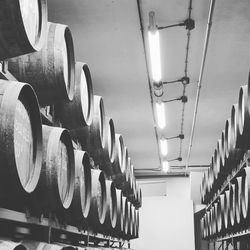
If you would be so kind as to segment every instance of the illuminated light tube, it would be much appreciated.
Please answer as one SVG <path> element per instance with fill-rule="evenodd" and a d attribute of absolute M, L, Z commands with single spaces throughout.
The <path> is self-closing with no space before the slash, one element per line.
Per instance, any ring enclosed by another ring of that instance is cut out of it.
<path fill-rule="evenodd" d="M 162 164 L 162 168 L 163 172 L 168 172 L 169 170 L 169 162 L 167 161 L 163 161 Z"/>
<path fill-rule="evenodd" d="M 149 29 L 148 33 L 150 58 L 152 75 L 152 78 L 154 82 L 160 82 L 162 78 L 161 65 L 160 50 L 159 31 L 156 29 Z"/>
<path fill-rule="evenodd" d="M 162 129 L 165 128 L 166 124 L 165 109 L 165 104 L 161 102 L 156 102 L 155 106 L 156 112 L 156 120 L 158 127 Z"/>
<path fill-rule="evenodd" d="M 167 156 L 168 152 L 168 147 L 167 140 L 163 138 L 161 139 L 160 140 L 160 149 L 161 153 L 163 156 Z"/>

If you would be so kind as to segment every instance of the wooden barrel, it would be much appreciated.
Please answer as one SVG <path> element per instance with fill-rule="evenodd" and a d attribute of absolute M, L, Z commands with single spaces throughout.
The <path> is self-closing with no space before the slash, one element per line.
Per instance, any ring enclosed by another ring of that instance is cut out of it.
<path fill-rule="evenodd" d="M 226 152 L 225 146 L 226 148 L 225 137 L 225 130 L 223 130 L 221 136 L 221 143 L 220 160 L 221 171 L 222 183 L 224 179 L 227 175 L 228 171 L 227 166 L 226 154 L 225 150 Z"/>
<path fill-rule="evenodd" d="M 249 107 L 250 103 L 250 89 L 248 85 L 244 85 L 246 86 L 241 86 L 239 94 L 238 104 L 239 122 L 238 130 L 239 136 L 239 146 L 242 148 L 246 149 L 250 149 L 250 127 L 250 111 Z"/>
<path fill-rule="evenodd" d="M 249 200 L 250 194 L 250 168 L 248 164 L 248 162 L 246 166 L 242 171 L 242 189 L 241 198 L 242 218 L 243 216 L 241 223 L 243 227 L 247 224 L 249 223 L 247 221 L 250 217 L 249 218 L 250 213 L 250 198 Z"/>
<path fill-rule="evenodd" d="M 232 138 L 234 138 L 234 135 L 231 123 L 231 118 L 230 118 L 226 120 L 225 129 L 225 152 L 227 164 L 227 172 L 230 173 L 231 173 L 232 169 L 232 164 L 233 166 L 232 159 L 232 153 L 234 149 L 232 147 L 233 143 L 232 142 Z"/>
<path fill-rule="evenodd" d="M 210 218 L 210 211 L 207 211 L 207 216 L 206 220 L 207 218 L 207 223 L 208 237 L 211 237 L 212 235 L 211 229 Z"/>
<path fill-rule="evenodd" d="M 114 162 L 114 158 L 115 138 L 115 130 L 114 126 L 113 119 L 109 117 L 107 117 L 104 119 L 105 125 L 104 123 L 105 128 L 104 133 L 105 141 L 104 146 L 101 151 L 99 156 L 100 160 L 99 161 L 100 169 L 102 169 L 105 173 L 109 177 L 113 175 L 113 170 L 112 166 Z"/>
<path fill-rule="evenodd" d="M 239 161 L 242 157 L 244 152 L 243 151 L 243 150 L 235 148 L 236 144 L 235 127 L 236 126 L 235 122 L 236 118 L 234 117 L 238 117 L 238 115 L 236 111 L 237 106 L 236 104 L 232 106 L 231 114 L 231 118 L 226 122 L 225 132 L 226 146 L 225 148 L 228 173 L 237 168 L 237 165 Z"/>
<path fill-rule="evenodd" d="M 134 164 L 133 166 L 132 162 L 130 162 L 128 173 L 129 173 L 129 181 L 128 179 L 129 185 L 128 184 L 129 188 L 129 191 L 128 196 L 130 201 L 132 200 L 133 194 L 133 186 L 134 182 L 133 184 L 134 179 L 133 181 L 134 175 Z"/>
<path fill-rule="evenodd" d="M 113 169 L 113 176 L 118 175 L 124 170 L 122 170 L 124 166 L 123 163 L 123 158 L 124 144 L 123 140 L 122 135 L 116 133 L 115 136 L 114 158 L 114 162 L 112 167 Z"/>
<path fill-rule="evenodd" d="M 138 201 L 134 204 L 136 208 L 140 208 L 142 205 L 142 191 L 140 187 L 139 186 L 137 190 L 138 196 Z"/>
<path fill-rule="evenodd" d="M 131 202 L 134 204 L 136 200 L 136 192 L 137 184 L 136 179 L 134 175 L 134 173 L 131 178 L 132 178 L 132 191 L 129 197 Z"/>
<path fill-rule="evenodd" d="M 104 233 L 112 233 L 116 226 L 117 222 L 117 203 L 116 190 L 115 186 L 113 182 L 109 180 L 106 180 L 106 195 L 107 205 L 106 216 L 104 225 L 103 230 Z"/>
<path fill-rule="evenodd" d="M 139 210 L 136 210 L 136 238 L 139 238 L 139 233 L 140 221 Z"/>
<path fill-rule="evenodd" d="M 216 208 L 216 215 L 217 231 L 219 233 L 221 233 L 222 229 L 222 222 L 223 224 L 222 217 L 222 213 L 221 198 L 220 199 L 221 195 L 220 194 Z"/>
<path fill-rule="evenodd" d="M 225 156 L 225 160 L 226 160 L 228 164 L 227 166 L 228 172 L 229 170 L 229 162 L 228 162 L 230 150 L 230 141 L 229 143 L 230 136 L 230 132 L 231 120 L 229 117 L 226 121 L 225 126 L 225 140 L 224 144 Z"/>
<path fill-rule="evenodd" d="M 236 219 L 236 223 L 239 224 L 240 224 L 241 219 L 242 215 L 241 210 L 241 200 L 242 184 L 242 177 L 240 176 L 236 178 L 235 183 L 235 207 Z"/>
<path fill-rule="evenodd" d="M 133 227 L 133 233 L 132 238 L 135 239 L 136 237 L 136 229 L 137 225 L 136 227 L 137 220 L 136 222 L 137 219 L 136 214 L 136 210 L 134 206 L 132 208 L 133 212 L 132 210 L 133 214 L 133 222 L 134 220 Z"/>
<path fill-rule="evenodd" d="M 216 166 L 217 164 L 218 178 L 218 186 L 219 186 L 223 183 L 225 175 L 224 170 L 225 172 L 224 165 L 225 161 L 224 154 L 224 150 L 223 146 L 224 146 L 222 142 L 222 139 L 219 139 L 217 142 L 217 162 Z"/>
<path fill-rule="evenodd" d="M 203 176 L 203 180 L 201 190 L 202 193 L 201 194 L 202 201 L 201 199 L 202 204 L 206 204 L 208 201 L 208 171 L 205 171 Z"/>
<path fill-rule="evenodd" d="M 239 132 L 238 134 L 239 126 L 239 121 L 238 104 L 234 104 L 232 107 L 231 112 L 231 127 L 230 132 L 231 130 L 230 137 L 230 157 L 231 167 L 232 169 L 236 169 L 237 167 L 237 165 L 242 158 L 244 154 L 244 151 L 238 147 L 238 140 Z"/>
<path fill-rule="evenodd" d="M 116 236 L 117 237 L 121 235 L 122 235 L 123 230 L 124 226 L 123 211 L 123 195 L 121 190 L 117 189 L 116 188 L 117 210 L 117 220 L 116 227 L 113 232 L 112 235 Z"/>
<path fill-rule="evenodd" d="M 227 230 L 229 227 L 229 211 L 230 207 L 229 209 L 230 205 L 230 192 L 231 191 L 227 190 L 226 189 L 224 198 L 224 202 L 223 209 L 224 207 L 223 214 L 223 218 L 225 230 Z"/>
<path fill-rule="evenodd" d="M 86 149 L 90 154 L 93 157 L 95 164 L 100 165 L 102 162 L 101 155 L 103 151 L 105 144 L 105 115 L 103 99 L 101 96 L 98 96 L 94 95 L 94 109 L 92 122 L 89 129 L 89 142 Z"/>
<path fill-rule="evenodd" d="M 40 209 L 44 212 L 50 212 L 54 213 L 60 217 L 63 215 L 70 206 L 73 198 L 75 175 L 75 164 L 73 147 L 71 139 L 68 130 L 60 128 L 43 125 L 43 158 L 42 169 L 39 181 L 38 186 L 37 192 L 34 193 L 34 201 L 38 207 L 35 209 Z"/>
<path fill-rule="evenodd" d="M 117 188 L 122 189 L 123 191 L 124 184 L 126 181 L 126 172 L 128 164 L 129 159 L 128 151 L 126 146 L 124 146 L 122 154 L 122 164 L 119 169 L 114 169 L 114 173 L 112 177 L 114 182 L 115 182 Z"/>
<path fill-rule="evenodd" d="M 101 228 L 103 228 L 105 221 L 107 210 L 107 198 L 106 191 L 107 193 L 106 186 L 105 177 L 103 172 L 99 170 L 95 169 L 91 169 L 91 180 L 92 184 L 91 195 L 91 201 L 90 210 L 88 218 L 88 224 L 90 231 L 91 229 L 96 232 L 100 232 Z"/>
<path fill-rule="evenodd" d="M 216 216 L 217 208 L 217 203 L 214 203 L 212 209 L 212 221 L 213 235 L 216 235 L 217 233 L 217 222 L 216 224 L 217 216 L 216 218 L 217 214 Z"/>
<path fill-rule="evenodd" d="M 123 191 L 124 195 L 129 198 L 130 195 L 132 190 L 131 173 L 131 165 L 132 165 L 131 161 L 131 157 L 128 157 L 126 163 L 127 163 L 126 165 L 126 169 L 124 174 L 123 179 L 119 186 Z"/>
<path fill-rule="evenodd" d="M 133 227 L 134 232 L 133 237 L 134 239 L 137 238 L 137 209 L 136 211 L 135 207 L 133 207 L 134 209 L 133 208 L 134 218 L 134 229 Z"/>
<path fill-rule="evenodd" d="M 123 140 L 122 135 L 118 134 L 115 134 L 115 143 L 114 158 L 114 162 L 112 166 L 113 171 L 112 172 L 112 178 L 115 183 L 119 186 L 119 184 L 123 179 L 123 175 L 125 171 L 126 167 L 126 163 L 124 155 L 126 152 Z"/>
<path fill-rule="evenodd" d="M 108 149 L 108 153 L 106 163 L 112 165 L 114 163 L 115 151 L 115 129 L 113 119 L 109 117 L 106 117 L 106 140 Z"/>
<path fill-rule="evenodd" d="M 203 240 L 206 236 L 205 233 L 205 226 L 204 222 L 204 218 L 203 216 L 200 220 L 200 224 L 201 236 Z"/>
<path fill-rule="evenodd" d="M 212 212 L 211 208 L 208 212 L 208 219 L 207 217 L 208 222 L 209 234 L 210 237 L 213 236 L 212 219 L 211 221 L 212 217 Z"/>
<path fill-rule="evenodd" d="M 88 153 L 85 151 L 78 150 L 74 150 L 75 162 L 75 174 L 74 193 L 73 200 L 71 206 L 70 212 L 71 216 L 71 221 L 79 227 L 77 228 L 83 228 L 85 229 L 87 225 L 86 221 L 89 215 L 90 208 L 91 194 L 91 168 L 90 159 Z"/>
<path fill-rule="evenodd" d="M 133 239 L 133 232 L 134 234 L 133 230 L 134 226 L 134 221 L 133 206 L 132 204 L 129 200 L 129 212 L 130 216 L 129 220 L 128 231 L 127 239 Z"/>
<path fill-rule="evenodd" d="M 206 238 L 209 237 L 209 232 L 208 217 L 208 212 L 206 212 L 204 216 L 204 221 L 206 233 L 205 232 Z"/>
<path fill-rule="evenodd" d="M 131 203 L 127 198 L 127 223 L 128 225 L 127 232 L 125 231 L 126 236 L 124 236 L 128 239 L 130 236 L 130 230 L 131 216 Z M 125 212 L 126 214 L 126 209 Z"/>
<path fill-rule="evenodd" d="M 214 230 L 216 230 L 214 226 L 214 206 L 212 206 L 210 210 L 210 215 L 209 213 L 210 217 L 210 223 L 211 235 L 214 236 L 216 231 Z"/>
<path fill-rule="evenodd" d="M 213 206 L 213 220 L 212 224 L 213 222 L 213 227 L 214 235 L 218 234 L 218 228 L 217 224 L 218 216 L 218 204 L 216 201 Z"/>
<path fill-rule="evenodd" d="M 38 97 L 39 102 L 41 106 L 51 105 L 57 103 L 65 101 L 72 100 L 74 95 L 75 81 L 75 63 L 73 43 L 72 37 L 69 28 L 65 25 L 53 23 L 48 23 L 47 34 L 47 41 L 41 50 L 37 52 L 10 59 L 8 62 L 9 70 L 18 80 L 26 82 L 32 85 Z"/>
<path fill-rule="evenodd" d="M 221 221 L 221 231 L 223 234 L 226 228 L 225 226 L 225 222 L 224 213 L 226 204 L 225 203 L 225 194 L 220 194 L 219 199 L 219 205 L 218 207 L 220 211 L 220 216 L 218 212 L 218 217 L 221 217 L 221 220 L 219 218 L 219 222 Z M 218 226 L 219 228 L 220 226 L 220 225 Z"/>
<path fill-rule="evenodd" d="M 212 159 L 212 165 L 211 165 L 213 173 L 213 181 L 212 186 L 218 178 L 219 173 L 220 169 L 220 165 L 217 163 L 219 163 L 218 158 L 219 160 L 219 154 L 218 147 L 214 150 L 214 153 Z M 218 146 L 218 142 L 217 145 Z"/>
<path fill-rule="evenodd" d="M 122 208 L 123 212 L 123 237 L 126 237 L 128 233 L 129 223 L 129 215 L 128 200 L 126 197 L 122 197 L 123 201 L 123 205 L 122 203 L 123 209 Z"/>
<path fill-rule="evenodd" d="M 230 224 L 233 227 L 234 226 L 236 218 L 236 201 L 235 199 L 236 195 L 235 184 L 230 184 L 230 190 L 229 188 L 230 194 L 230 199 L 229 197 L 230 204 L 229 208 Z"/>
<path fill-rule="evenodd" d="M 131 239 L 135 237 L 134 234 L 134 225 L 135 221 L 134 212 L 135 209 L 132 203 L 130 201 L 130 218 L 129 233 L 129 238 Z"/>
<path fill-rule="evenodd" d="M 22 208 L 25 204 L 25 198 L 35 190 L 40 176 L 42 161 L 42 130 L 40 112 L 36 96 L 30 85 L 24 83 L 0 80 L 0 160 L 2 166 L 0 170 L 0 199 L 1 206 L 14 209 L 15 208 Z"/>
<path fill-rule="evenodd" d="M 209 237 L 210 233 L 209 231 L 208 216 L 208 211 L 206 211 L 204 217 L 205 232 L 206 237 L 205 235 L 206 238 Z"/>
<path fill-rule="evenodd" d="M 14 57 L 29 53 L 40 50 L 45 42 L 47 25 L 47 0 L 31 0 L 27 1 L 21 0 L 1 0 L 0 19 L 0 60 Z"/>
<path fill-rule="evenodd" d="M 236 133 L 237 129 L 238 113 L 238 104 L 234 104 L 232 107 L 231 112 L 231 125 L 230 142 L 230 147 L 231 151 L 235 149 L 236 147 L 237 135 Z"/>
<path fill-rule="evenodd" d="M 55 108 L 55 112 L 58 119 L 61 122 L 62 126 L 70 130 L 73 130 L 81 128 L 85 126 L 89 126 L 92 122 L 93 104 L 93 90 L 91 76 L 89 68 L 87 64 L 81 62 L 77 62 L 75 66 L 75 92 L 73 100 L 71 101 L 59 103 Z"/>
<path fill-rule="evenodd" d="M 0 241 L 0 250 L 30 250 L 26 248 L 25 245 L 24 245 L 21 243 L 11 241 L 1 240 Z"/>

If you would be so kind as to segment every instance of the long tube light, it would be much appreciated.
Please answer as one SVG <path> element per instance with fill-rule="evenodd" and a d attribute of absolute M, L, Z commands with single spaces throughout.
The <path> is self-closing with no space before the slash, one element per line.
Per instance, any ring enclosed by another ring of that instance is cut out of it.
<path fill-rule="evenodd" d="M 155 103 L 156 115 L 156 119 L 158 127 L 162 129 L 165 128 L 166 124 L 165 109 L 165 104 L 162 102 L 157 102 Z"/>
<path fill-rule="evenodd" d="M 149 14 L 149 25 L 148 34 L 150 58 L 151 67 L 152 77 L 153 81 L 159 83 L 162 79 L 161 64 L 160 49 L 160 45 L 159 32 L 155 23 L 155 14 L 152 10 Z"/>
<path fill-rule="evenodd" d="M 160 145 L 160 149 L 161 153 L 163 156 L 167 156 L 168 152 L 168 148 L 167 139 L 161 138 L 159 143 Z"/>
<path fill-rule="evenodd" d="M 163 161 L 162 164 L 162 168 L 163 172 L 168 172 L 169 170 L 169 162 L 167 161 Z"/>

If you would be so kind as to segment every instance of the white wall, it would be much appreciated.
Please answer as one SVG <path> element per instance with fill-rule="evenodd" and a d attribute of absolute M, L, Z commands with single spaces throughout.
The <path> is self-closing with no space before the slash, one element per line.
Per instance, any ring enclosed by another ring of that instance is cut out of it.
<path fill-rule="evenodd" d="M 139 180 L 138 182 L 142 190 L 143 197 L 150 196 L 166 196 L 166 184 L 167 180 L 165 179 L 159 179 L 155 180 L 151 179 L 152 180 Z"/>
<path fill-rule="evenodd" d="M 153 249 L 162 250 L 178 250 L 182 249 L 189 250 L 195 250 L 194 235 L 193 203 L 190 199 L 190 183 L 189 178 L 178 177 L 172 177 L 161 180 L 158 184 L 153 180 L 146 180 L 140 181 L 143 194 L 143 204 L 140 210 L 140 235 L 139 239 L 133 240 L 131 242 L 131 248 L 137 250 L 155 250 Z"/>

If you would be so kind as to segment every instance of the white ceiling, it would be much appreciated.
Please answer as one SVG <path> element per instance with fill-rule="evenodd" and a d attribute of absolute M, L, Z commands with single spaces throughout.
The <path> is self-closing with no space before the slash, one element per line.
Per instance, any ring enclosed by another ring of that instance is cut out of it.
<path fill-rule="evenodd" d="M 49 20 L 69 25 L 74 39 L 76 60 L 88 63 L 92 74 L 94 93 L 103 96 L 106 114 L 114 118 L 116 132 L 121 133 L 128 148 L 135 168 L 154 168 L 159 166 L 158 149 L 156 141 L 148 84 L 147 73 L 136 0 L 48 0 L 49 12 Z M 216 2 L 212 29 L 202 87 L 193 147 L 191 153 L 190 164 L 209 164 L 213 152 L 226 120 L 230 116 L 231 105 L 237 101 L 240 86 L 247 83 L 250 60 L 250 0 L 221 0 Z M 189 101 L 186 106 L 184 129 L 185 139 L 183 143 L 183 161 L 181 165 L 185 164 L 191 128 L 196 89 L 200 66 L 210 0 L 193 0 L 193 8 L 192 17 L 196 23 L 196 27 L 191 33 L 190 53 L 188 69 L 191 83 L 187 88 L 187 94 Z M 186 30 L 182 27 L 178 27 L 161 31 L 162 71 L 164 80 L 174 80 L 184 75 L 184 63 L 186 40 Z M 143 25 L 146 30 L 148 23 L 148 12 L 152 10 L 156 13 L 157 24 L 161 26 L 181 22 L 187 18 L 188 0 L 141 0 Z M 181 102 L 175 102 L 166 105 L 167 121 L 167 129 L 162 133 L 166 136 L 174 136 L 180 133 L 181 109 Z M 180 96 L 182 91 L 181 83 L 165 87 L 164 100 Z M 176 158 L 179 153 L 179 140 L 169 141 L 169 159 Z M 176 165 L 180 163 L 172 163 Z"/>

